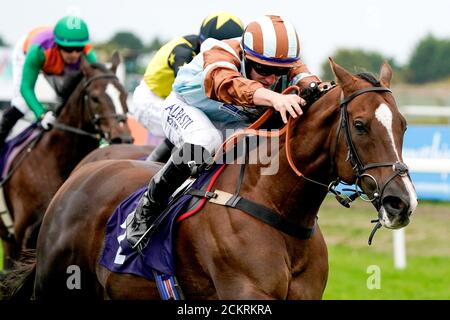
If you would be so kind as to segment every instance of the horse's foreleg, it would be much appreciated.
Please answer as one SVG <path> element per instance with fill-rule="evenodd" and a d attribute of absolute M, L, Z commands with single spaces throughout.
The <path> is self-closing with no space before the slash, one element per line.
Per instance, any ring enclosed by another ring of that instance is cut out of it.
<path fill-rule="evenodd" d="M 41 224 L 42 224 L 42 215 L 38 220 L 28 227 L 25 233 L 23 241 L 24 248 L 31 249 L 32 249 L 36 248 L 37 240 Z"/>
<path fill-rule="evenodd" d="M 258 287 L 253 283 L 246 280 L 242 279 L 236 281 L 232 280 L 227 283 L 216 283 L 217 297 L 220 300 L 266 300 L 281 299 L 282 297 L 274 295 L 277 293 L 269 293 Z"/>
<path fill-rule="evenodd" d="M 112 272 L 103 267 L 99 266 L 97 270 L 97 277 L 99 281 L 104 289 L 104 298 L 114 300 L 157 300 L 161 299 L 156 286 L 155 282 L 130 274 L 121 274 Z"/>

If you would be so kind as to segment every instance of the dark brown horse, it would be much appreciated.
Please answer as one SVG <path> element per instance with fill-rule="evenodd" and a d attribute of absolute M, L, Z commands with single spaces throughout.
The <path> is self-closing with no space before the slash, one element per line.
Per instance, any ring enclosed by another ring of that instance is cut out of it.
<path fill-rule="evenodd" d="M 259 204 L 289 222 L 289 229 L 298 231 L 315 226 L 315 231 L 309 239 L 299 239 L 236 209 L 208 202 L 200 213 L 179 223 L 174 250 L 178 279 L 187 299 L 320 299 L 325 288 L 328 272 L 327 248 L 316 220 L 318 210 L 328 191 L 328 185 L 338 178 L 349 183 L 359 180 L 360 186 L 373 200 L 381 224 L 392 229 L 406 226 L 417 204 L 416 195 L 406 167 L 402 161 L 402 143 L 406 124 L 389 89 L 392 72 L 387 64 L 382 65 L 379 83 L 373 78 L 354 76 L 330 60 L 338 85 L 313 104 L 303 116 L 293 123 L 289 136 L 280 140 L 278 153 L 279 169 L 275 175 L 261 175 L 262 164 L 247 165 L 240 192 L 241 196 Z M 145 184 L 158 169 L 159 165 L 133 161 L 115 161 L 107 160 L 85 165 L 72 175 L 58 191 L 47 210 L 37 244 L 36 260 L 22 276 L 22 288 L 34 287 L 35 298 L 66 298 L 159 299 L 158 293 L 153 282 L 128 274 L 113 273 L 97 264 L 102 250 L 106 222 L 117 205 L 132 192 Z M 229 164 L 212 189 L 234 193 L 240 173 L 239 165 Z M 67 290 L 68 266 L 78 266 L 81 271 L 81 290 Z M 293 167 L 301 168 L 302 177 L 295 173 Z M 290 150 L 291 165 L 285 151 Z"/>
<path fill-rule="evenodd" d="M 66 91 L 70 92 L 67 100 L 57 112 L 57 121 L 52 129 L 41 136 L 37 143 L 31 151 L 24 150 L 16 159 L 23 159 L 8 181 L 3 185 L 6 201 L 14 222 L 14 236 L 9 235 L 2 224 L 0 228 L 4 249 L 4 260 L 5 268 L 9 267 L 11 261 L 22 247 L 29 248 L 35 248 L 37 234 L 42 217 L 53 196 L 83 157 L 99 146 L 99 139 L 102 138 L 111 143 L 132 143 L 131 134 L 126 122 L 127 118 L 126 91 L 115 75 L 116 68 L 120 61 L 119 56 L 115 53 L 111 70 L 99 64 L 91 65 L 83 59 L 81 66 L 81 73 L 66 85 Z"/>

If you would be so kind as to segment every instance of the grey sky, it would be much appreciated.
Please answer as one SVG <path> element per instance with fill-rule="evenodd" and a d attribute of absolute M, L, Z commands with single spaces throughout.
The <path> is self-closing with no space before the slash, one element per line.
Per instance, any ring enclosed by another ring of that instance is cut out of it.
<path fill-rule="evenodd" d="M 198 1 L 174 0 L 170 1 L 104 0 L 41 0 L 37 1 L 13 0 L 6 0 L 0 13 L 0 34 L 8 43 L 13 44 L 20 36 L 36 26 L 48 24 L 52 25 L 62 16 L 68 13 L 79 13 L 88 23 L 94 41 L 106 40 L 119 30 L 126 30 L 134 32 L 146 43 L 157 35 L 166 40 L 176 36 L 198 32 L 201 20 L 212 11 L 225 10 L 235 13 L 243 20 L 244 24 L 261 15 L 270 13 L 283 15 L 294 23 L 299 34 L 302 48 L 302 56 L 313 72 L 319 72 L 319 64 L 338 47 L 360 48 L 379 51 L 401 63 L 406 62 L 418 41 L 429 32 L 440 38 L 450 38 L 450 1 L 445 0 L 409 1 L 379 0 L 251 0 L 212 0 Z"/>

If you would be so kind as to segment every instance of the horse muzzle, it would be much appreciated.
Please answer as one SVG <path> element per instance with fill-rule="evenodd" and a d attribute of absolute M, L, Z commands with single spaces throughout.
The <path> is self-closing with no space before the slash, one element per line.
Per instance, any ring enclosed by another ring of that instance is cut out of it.
<path fill-rule="evenodd" d="M 134 142 L 134 138 L 132 136 L 128 135 L 122 135 L 118 136 L 111 138 L 110 143 L 113 144 L 131 144 Z"/>
<path fill-rule="evenodd" d="M 400 196 L 386 195 L 381 200 L 381 206 L 378 212 L 378 214 L 381 224 L 387 228 L 392 229 L 396 229 L 404 227 L 408 225 L 410 221 L 410 216 L 412 213 L 410 202 Z"/>
<path fill-rule="evenodd" d="M 394 173 L 389 176 L 382 185 L 379 190 L 377 180 L 373 176 L 365 174 L 364 176 L 372 177 L 372 181 L 378 194 L 378 199 L 375 198 L 374 204 L 378 210 L 378 215 L 380 223 L 387 228 L 392 229 L 396 229 L 404 227 L 409 224 L 411 215 L 417 207 L 417 195 L 409 175 L 408 172 L 408 168 L 403 162 L 395 162 L 392 167 Z"/>

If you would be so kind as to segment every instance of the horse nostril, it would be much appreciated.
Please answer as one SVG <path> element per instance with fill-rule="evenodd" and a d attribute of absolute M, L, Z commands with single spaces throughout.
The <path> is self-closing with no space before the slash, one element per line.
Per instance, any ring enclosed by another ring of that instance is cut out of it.
<path fill-rule="evenodd" d="M 382 199 L 383 206 L 389 214 L 406 214 L 409 209 L 409 205 L 399 197 L 393 196 L 387 196 Z"/>
<path fill-rule="evenodd" d="M 131 136 L 120 136 L 116 137 L 115 136 L 112 140 L 111 138 L 111 144 L 132 144 L 134 140 Z"/>
<path fill-rule="evenodd" d="M 120 144 L 122 143 L 122 139 L 120 137 L 116 137 L 112 139 L 111 140 L 111 144 Z"/>

